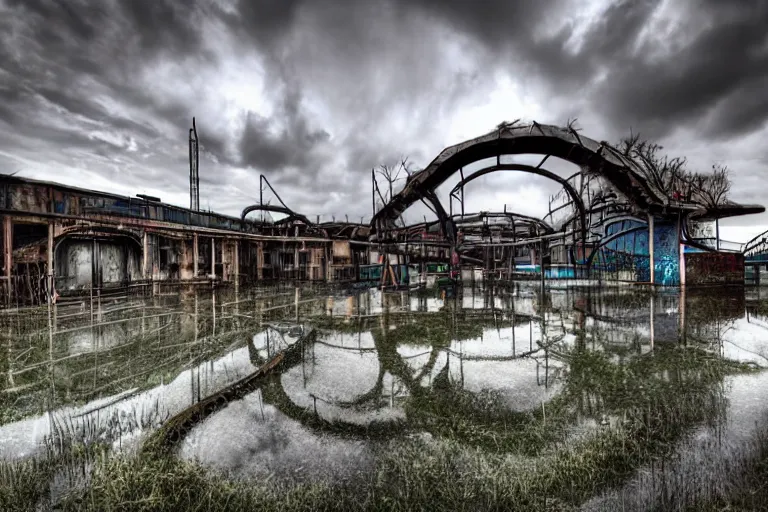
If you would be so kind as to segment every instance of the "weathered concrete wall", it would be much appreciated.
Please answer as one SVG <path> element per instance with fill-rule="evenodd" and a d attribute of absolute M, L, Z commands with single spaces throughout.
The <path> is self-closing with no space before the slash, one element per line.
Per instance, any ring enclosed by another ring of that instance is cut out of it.
<path fill-rule="evenodd" d="M 65 289 L 74 289 L 87 287 L 91 285 L 93 273 L 93 256 L 94 242 L 90 241 L 73 240 L 64 242 L 57 250 L 55 266 L 58 286 Z M 96 253 L 98 260 L 98 270 L 101 284 L 106 285 L 119 283 L 140 278 L 140 255 L 137 247 L 121 242 L 112 242 L 96 241 Z"/>
<path fill-rule="evenodd" d="M 100 253 L 101 282 L 105 284 L 112 283 L 135 280 L 140 277 L 140 272 L 138 248 L 122 244 L 101 243 L 97 245 L 97 249 Z"/>
<path fill-rule="evenodd" d="M 58 268 L 57 275 L 66 278 L 66 288 L 72 289 L 90 285 L 92 278 L 92 242 L 82 241 L 68 243 L 62 247 L 57 259 L 61 263 L 54 268 Z"/>
<path fill-rule="evenodd" d="M 179 268 L 180 275 L 180 279 L 185 280 L 194 278 L 194 245 L 193 240 L 185 240 L 180 242 L 181 244 L 180 269 Z"/>

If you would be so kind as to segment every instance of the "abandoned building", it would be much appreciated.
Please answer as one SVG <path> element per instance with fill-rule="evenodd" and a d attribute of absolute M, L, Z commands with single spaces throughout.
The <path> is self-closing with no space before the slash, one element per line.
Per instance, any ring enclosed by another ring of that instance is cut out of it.
<path fill-rule="evenodd" d="M 2 277 L 5 300 L 14 303 L 45 303 L 50 286 L 58 294 L 159 282 L 221 282 L 238 284 L 274 280 L 366 282 L 407 285 L 427 273 L 458 277 L 468 270 L 485 278 L 516 279 L 536 274 L 542 278 L 571 278 L 643 282 L 671 286 L 712 282 L 744 282 L 745 268 L 763 268 L 768 262 L 766 236 L 743 245 L 721 242 L 716 223 L 723 217 L 764 212 L 764 207 L 727 202 L 707 208 L 678 196 L 673 198 L 645 177 L 634 161 L 604 142 L 597 143 L 570 129 L 532 123 L 503 125 L 488 134 L 445 149 L 426 168 L 410 176 L 404 188 L 376 212 L 370 224 L 314 221 L 286 207 L 260 203 L 246 208 L 239 218 L 202 211 L 197 207 L 196 140 L 191 140 L 191 208 L 182 208 L 145 195 L 128 197 L 6 175 L 0 176 L 0 199 L 3 208 Z M 508 171 L 523 172 L 551 178 L 562 186 L 562 191 L 551 198 L 547 215 L 540 219 L 508 211 L 468 213 L 463 210 L 465 185 L 487 173 Z M 410 225 L 398 223 L 405 208 L 425 199 L 438 219 Z M 550 155 L 576 164 L 581 170 L 565 179 L 543 167 Z M 434 191 L 457 171 L 462 178 L 451 192 L 447 210 Z M 544 156 L 538 166 L 502 162 L 502 157 L 524 153 Z M 496 163 L 464 176 L 465 166 L 494 157 Z M 257 211 L 286 215 L 277 221 L 247 216 Z"/>

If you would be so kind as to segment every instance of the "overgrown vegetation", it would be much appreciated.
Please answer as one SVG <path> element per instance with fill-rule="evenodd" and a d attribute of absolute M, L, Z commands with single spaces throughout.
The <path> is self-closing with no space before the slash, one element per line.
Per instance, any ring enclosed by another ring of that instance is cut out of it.
<path fill-rule="evenodd" d="M 671 158 L 661 153 L 663 146 L 640 138 L 640 134 L 632 134 L 619 142 L 618 149 L 622 154 L 636 162 L 646 178 L 658 189 L 671 198 L 676 198 L 682 201 L 696 203 L 706 208 L 713 209 L 722 206 L 728 202 L 728 194 L 731 187 L 730 174 L 728 168 L 719 164 L 712 165 L 712 172 L 706 174 L 687 170 L 687 159 L 680 157 Z"/>

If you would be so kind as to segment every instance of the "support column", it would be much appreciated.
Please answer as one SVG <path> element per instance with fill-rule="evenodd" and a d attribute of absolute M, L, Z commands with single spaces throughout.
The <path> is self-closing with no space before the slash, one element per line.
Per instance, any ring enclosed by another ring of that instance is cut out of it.
<path fill-rule="evenodd" d="M 294 281 L 299 280 L 301 274 L 300 270 L 299 257 L 299 250 L 297 245 L 294 245 Z"/>
<path fill-rule="evenodd" d="M 650 296 L 650 322 L 649 326 L 650 338 L 650 347 L 652 351 L 654 347 L 655 329 L 655 294 Z"/>
<path fill-rule="evenodd" d="M 221 259 L 222 269 L 221 280 L 226 282 L 231 280 L 232 253 L 232 245 L 231 240 L 224 238 L 226 239 L 222 239 L 221 246 L 222 257 Z"/>
<path fill-rule="evenodd" d="M 234 240 L 233 243 L 234 247 L 233 248 L 234 252 L 233 257 L 233 272 L 235 285 L 236 289 L 239 285 L 239 276 L 240 272 L 239 265 L 239 240 Z"/>
<path fill-rule="evenodd" d="M 257 280 L 262 282 L 263 278 L 264 258 L 263 242 L 257 242 Z"/>
<path fill-rule="evenodd" d="M 684 344 L 687 340 L 686 323 L 686 290 L 683 285 L 680 290 L 678 311 L 679 315 L 679 323 L 678 327 L 679 331 L 679 338 Z"/>
<path fill-rule="evenodd" d="M 719 252 L 720 246 L 719 223 L 719 218 L 715 218 L 716 242 L 716 250 L 718 250 Z"/>
<path fill-rule="evenodd" d="M 655 230 L 654 227 L 654 219 L 652 214 L 648 214 L 648 236 L 649 258 L 650 282 L 651 284 L 655 284 L 655 268 L 654 245 Z"/>
<path fill-rule="evenodd" d="M 686 283 L 686 270 L 684 245 L 681 240 L 679 244 L 679 275 L 680 284 L 683 288 Z"/>
<path fill-rule="evenodd" d="M 11 269 L 12 265 L 13 235 L 13 231 L 12 220 L 10 216 L 3 216 L 3 234 L 4 258 L 5 276 L 8 280 L 9 288 L 10 291 L 10 279 L 12 274 Z"/>
<path fill-rule="evenodd" d="M 144 230 L 142 243 L 143 247 L 143 251 L 142 274 L 145 279 L 149 279 L 148 271 L 149 267 L 149 248 L 148 233 Z"/>
<path fill-rule="evenodd" d="M 214 279 L 216 278 L 216 271 L 215 269 L 216 261 L 215 238 L 211 238 L 211 278 Z"/>
<path fill-rule="evenodd" d="M 198 235 L 196 232 L 193 236 L 193 278 L 198 278 L 199 262 L 199 252 L 198 239 Z"/>
<path fill-rule="evenodd" d="M 181 248 L 181 259 L 179 263 L 179 279 L 182 281 L 191 279 L 192 275 L 191 265 L 192 267 L 192 248 L 193 244 L 188 240 L 180 240 Z"/>
<path fill-rule="evenodd" d="M 53 248 L 54 234 L 54 226 L 53 222 L 49 222 L 48 227 L 47 252 L 47 287 L 48 303 L 55 303 L 54 294 L 54 252 Z"/>

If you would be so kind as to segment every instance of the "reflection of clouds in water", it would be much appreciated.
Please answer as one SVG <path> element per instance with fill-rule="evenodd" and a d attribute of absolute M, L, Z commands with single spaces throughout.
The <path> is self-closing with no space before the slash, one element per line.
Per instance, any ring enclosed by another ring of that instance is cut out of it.
<path fill-rule="evenodd" d="M 513 356 L 513 330 L 514 332 L 514 355 L 529 351 L 532 342 L 533 349 L 537 348 L 536 342 L 541 339 L 541 327 L 539 322 L 535 321 L 531 323 L 527 322 L 519 324 L 514 327 L 490 328 L 484 329 L 481 338 L 462 340 L 454 340 L 451 345 L 451 349 L 468 357 L 504 357 Z"/>
<path fill-rule="evenodd" d="M 722 322 L 719 330 L 723 340 L 723 357 L 744 362 L 753 362 L 763 367 L 768 366 L 768 322 L 759 318 L 751 317 L 749 323 L 745 317 L 731 322 Z M 714 327 L 712 330 L 717 331 Z"/>
<path fill-rule="evenodd" d="M 282 414 L 274 406 L 263 403 L 264 420 L 258 391 L 238 401 L 233 402 L 192 430 L 181 445 L 180 456 L 185 459 L 197 459 L 206 465 L 225 470 L 230 470 L 237 476 L 265 476 L 271 473 L 284 477 L 303 479 L 336 481 L 353 477 L 363 471 L 369 470 L 373 461 L 372 454 L 363 441 L 342 440 L 330 436 L 316 435 Z"/>
<path fill-rule="evenodd" d="M 478 361 L 464 362 L 463 366 L 464 382 L 464 388 L 469 391 L 477 393 L 483 390 L 496 390 L 500 392 L 509 408 L 515 411 L 526 411 L 537 407 L 551 398 L 561 389 L 561 383 L 553 382 L 554 364 L 550 360 L 549 377 L 549 387 L 544 385 L 545 370 L 543 366 L 539 369 L 539 374 L 537 382 L 536 360 L 528 359 L 507 362 L 487 361 Z M 461 380 L 459 364 L 451 365 L 451 375 L 454 380 Z"/>
<path fill-rule="evenodd" d="M 313 349 L 314 355 L 306 354 L 304 363 L 287 370 L 282 377 L 285 390 L 290 396 L 296 393 L 305 394 L 313 394 L 326 400 L 334 400 L 349 401 L 374 387 L 379 374 L 379 361 L 375 352 L 360 352 L 352 350 L 347 350 L 316 344 Z M 306 374 L 306 383 L 303 381 Z"/>
<path fill-rule="evenodd" d="M 527 358 L 510 361 L 461 361 L 451 354 L 449 370 L 451 382 L 461 383 L 463 373 L 463 388 L 473 393 L 484 391 L 498 391 L 510 410 L 523 412 L 532 409 L 551 398 L 560 391 L 562 384 L 555 380 L 555 373 L 562 364 L 551 359 L 549 363 L 549 386 L 544 385 L 545 370 L 543 357 L 541 358 L 538 379 L 536 360 Z M 448 353 L 441 352 L 431 374 L 425 377 L 421 384 L 426 387 L 445 366 L 448 361 Z"/>
<path fill-rule="evenodd" d="M 93 400 L 82 406 L 66 406 L 51 412 L 55 421 L 64 425 L 71 424 L 74 431 L 86 432 L 86 439 L 91 440 L 90 436 L 104 431 L 115 414 L 132 418 L 136 416 L 147 418 L 147 423 L 151 418 L 152 428 L 156 427 L 155 422 L 179 413 L 195 401 L 190 389 L 200 384 L 200 396 L 206 396 L 255 371 L 250 361 L 247 348 L 239 348 L 217 359 L 202 363 L 182 372 L 171 381 L 134 394 L 135 389 Z M 44 438 L 51 435 L 51 417 L 47 413 L 5 424 L 0 426 L 0 458 L 20 458 L 41 452 Z M 140 428 L 132 433 L 122 432 L 121 443 L 126 443 L 129 439 L 134 439 L 142 433 Z"/>
<path fill-rule="evenodd" d="M 318 414 L 326 420 L 337 419 L 352 423 L 361 424 L 404 417 L 404 413 L 400 409 L 385 407 L 370 412 L 351 409 L 342 409 L 326 401 L 351 401 L 373 389 L 376 385 L 380 370 L 378 358 L 376 352 L 361 352 L 325 346 L 317 343 L 314 347 L 314 364 L 311 355 L 306 354 L 304 365 L 300 364 L 287 370 L 281 377 L 282 386 L 289 398 L 298 406 L 313 410 L 315 404 L 312 395 L 318 397 L 316 405 Z M 393 378 L 387 373 L 383 377 L 383 394 L 389 394 Z"/>
<path fill-rule="evenodd" d="M 450 355 L 449 375 L 452 382 L 461 383 L 463 378 L 463 388 L 475 394 L 486 390 L 499 391 L 511 410 L 524 411 L 537 407 L 543 401 L 547 401 L 560 391 L 562 385 L 557 378 L 564 364 L 551 358 L 549 360 L 549 386 L 544 385 L 545 379 L 544 350 L 539 350 L 538 375 L 536 358 L 525 358 L 503 361 L 483 361 L 461 360 L 457 354 L 461 348 L 460 343 L 454 343 L 454 353 Z M 511 348 L 503 346 L 508 342 L 497 337 L 489 340 L 488 346 L 490 350 L 482 350 L 486 345 L 480 340 L 471 340 L 464 345 L 464 357 L 477 356 L 511 356 Z M 400 345 L 397 352 L 405 359 L 406 363 L 414 373 L 423 368 L 429 359 L 428 349 L 411 345 Z M 432 381 L 445 367 L 449 360 L 449 354 L 445 351 L 440 351 L 432 371 L 422 378 L 420 385 L 425 387 L 430 385 Z M 526 325 L 525 331 L 527 341 L 528 330 Z M 526 341 L 524 349 L 529 349 Z"/>
<path fill-rule="evenodd" d="M 364 332 L 348 333 L 324 333 L 317 338 L 322 342 L 331 345 L 346 348 L 351 348 L 370 349 L 375 347 L 375 342 L 371 331 L 362 331 Z"/>

